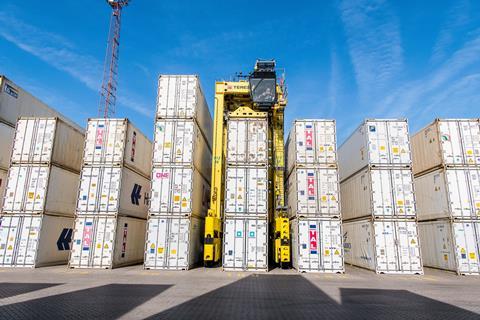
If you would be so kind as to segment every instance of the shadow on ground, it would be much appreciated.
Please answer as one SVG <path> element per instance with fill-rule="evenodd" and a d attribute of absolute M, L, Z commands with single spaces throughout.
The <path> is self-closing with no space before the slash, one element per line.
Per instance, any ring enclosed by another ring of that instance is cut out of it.
<path fill-rule="evenodd" d="M 60 283 L 0 283 L 0 299 L 1 299 L 27 293 L 55 286 L 60 285 Z"/>
<path fill-rule="evenodd" d="M 0 307 L 0 319 L 47 319 L 51 320 L 56 319 L 116 319 L 126 313 L 164 291 L 170 287 L 169 285 L 141 285 L 119 284 L 110 284 L 108 285 L 81 290 L 63 294 L 54 295 L 46 297 L 8 305 Z"/>
<path fill-rule="evenodd" d="M 227 286 L 218 289 L 155 315 L 151 319 L 273 319 L 366 319 L 370 320 L 375 319 L 480 319 L 478 314 L 403 290 L 351 289 L 341 289 L 341 304 L 335 301 L 302 276 L 262 275 L 252 275 Z"/>

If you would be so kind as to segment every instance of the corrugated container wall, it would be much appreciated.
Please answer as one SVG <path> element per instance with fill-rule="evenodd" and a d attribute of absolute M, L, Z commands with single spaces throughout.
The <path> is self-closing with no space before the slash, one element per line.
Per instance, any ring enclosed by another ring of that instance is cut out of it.
<path fill-rule="evenodd" d="M 0 212 L 2 211 L 3 207 L 4 199 L 5 195 L 5 191 L 7 183 L 8 171 L 6 170 L 0 169 Z"/>
<path fill-rule="evenodd" d="M 204 219 L 192 216 L 191 218 L 173 217 L 150 217 L 147 224 L 147 230 L 144 268 L 149 269 L 187 270 L 200 263 L 203 255 L 203 243 L 202 243 L 204 228 Z"/>
<path fill-rule="evenodd" d="M 151 171 L 151 161 L 152 145 L 146 136 L 142 133 L 127 119 L 89 119 L 87 129 L 85 140 L 84 162 L 84 166 L 106 165 L 115 166 L 123 165 L 144 176 L 149 178 Z"/>
<path fill-rule="evenodd" d="M 76 196 L 78 191 L 78 174 L 55 166 L 35 165 L 24 164 L 22 165 L 12 165 L 9 170 L 2 212 L 12 214 L 39 214 L 46 213 L 73 217 L 75 213 Z"/>
<path fill-rule="evenodd" d="M 422 257 L 425 266 L 453 271 L 463 275 L 476 275 L 480 274 L 480 222 L 466 221 L 459 221 L 453 222 L 450 220 L 445 219 L 436 221 L 420 222 L 418 225 L 421 241 Z"/>
<path fill-rule="evenodd" d="M 17 123 L 11 160 L 11 164 L 53 164 L 59 167 L 79 173 L 81 167 L 84 143 L 84 136 L 83 131 L 79 130 L 63 121 L 57 118 L 20 118 Z"/>
<path fill-rule="evenodd" d="M 21 117 L 55 117 L 60 118 L 76 129 L 82 132 L 82 128 L 75 123 L 51 108 L 39 100 L 5 77 L 0 75 L 0 121 L 5 123 L 12 127 L 16 127 L 17 120 Z"/>
<path fill-rule="evenodd" d="M 338 173 L 336 168 L 313 168 L 300 167 L 294 169 L 288 178 L 286 190 L 289 217 L 299 216 L 310 217 L 319 217 L 340 218 L 340 207 Z"/>
<path fill-rule="evenodd" d="M 268 271 L 268 224 L 266 219 L 232 218 L 227 218 L 224 220 L 223 257 L 223 269 L 229 271 Z"/>
<path fill-rule="evenodd" d="M 375 220 L 368 219 L 343 223 L 344 240 L 344 248 L 345 262 L 354 265 L 376 271 L 376 273 L 395 274 L 423 274 L 423 270 L 420 252 L 420 247 L 418 238 L 417 225 L 415 221 L 399 220 Z"/>
<path fill-rule="evenodd" d="M 306 119 L 304 120 L 298 120 L 294 121 L 293 125 L 288 137 L 285 148 L 287 153 L 286 162 L 287 173 L 290 173 L 295 166 L 320 166 L 337 167 L 336 132 L 335 120 L 324 120 Z"/>
<path fill-rule="evenodd" d="M 410 167 L 412 163 L 408 130 L 408 125 L 406 120 L 379 120 L 369 119 L 364 121 L 344 143 L 340 147 L 338 153 L 340 171 L 339 172 L 341 182 L 367 166 L 377 167 L 386 166 Z"/>
<path fill-rule="evenodd" d="M 269 161 L 268 130 L 268 119 L 248 118 L 241 119 L 233 118 L 228 120 L 227 125 L 227 142 L 226 160 L 227 164 L 244 166 L 251 165 L 266 165 Z"/>
<path fill-rule="evenodd" d="M 444 166 L 448 167 L 455 166 L 476 166 L 480 165 L 480 125 L 478 120 L 474 119 L 436 119 L 436 120 L 412 136 L 413 168 L 415 176 L 430 169 Z"/>
<path fill-rule="evenodd" d="M 374 169 L 367 167 L 355 175 L 344 181 L 340 184 L 342 211 L 342 217 L 343 221 L 369 216 L 381 218 L 415 218 L 416 214 L 412 172 L 410 169 Z"/>
<path fill-rule="evenodd" d="M 212 118 L 207 103 L 203 94 L 198 76 L 194 75 L 160 75 L 158 82 L 157 109 L 156 119 L 193 119 L 198 125 L 207 139 L 209 146 L 212 146 L 213 130 Z"/>
<path fill-rule="evenodd" d="M 341 220 L 325 219 L 321 220 L 317 219 L 295 218 L 290 221 L 292 245 L 292 266 L 300 272 L 312 272 L 343 273 L 344 271 Z"/>
<path fill-rule="evenodd" d="M 13 144 L 15 133 L 15 128 L 0 122 L 0 138 L 1 136 L 0 143 L 0 170 L 8 170 L 12 153 Z"/>
<path fill-rule="evenodd" d="M 73 235 L 73 242 L 69 262 L 70 268 L 112 268 L 141 263 L 143 259 L 145 243 L 146 220 L 120 216 L 118 217 L 86 216 L 76 217 Z"/>
<path fill-rule="evenodd" d="M 73 223 L 74 218 L 68 217 L 62 217 L 46 215 L 5 215 L 0 218 L 0 267 L 29 267 L 31 268 L 52 265 L 67 264 L 70 247 Z"/>
<path fill-rule="evenodd" d="M 441 168 L 415 178 L 415 185 L 418 213 L 419 220 L 427 220 L 447 218 L 454 219 L 480 219 L 480 167 L 469 167 L 459 168 Z"/>

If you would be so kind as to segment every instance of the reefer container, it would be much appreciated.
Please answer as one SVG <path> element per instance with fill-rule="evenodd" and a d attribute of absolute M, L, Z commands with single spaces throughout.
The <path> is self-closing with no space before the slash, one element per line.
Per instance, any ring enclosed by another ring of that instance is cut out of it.
<path fill-rule="evenodd" d="M 264 165 L 268 164 L 269 160 L 268 133 L 268 122 L 266 118 L 233 118 L 228 120 L 227 125 L 227 140 L 226 161 L 228 164 L 247 165 Z"/>
<path fill-rule="evenodd" d="M 84 142 L 84 136 L 83 132 L 71 126 L 58 118 L 20 118 L 17 123 L 11 160 L 12 164 L 51 164 L 77 172 L 81 170 Z"/>
<path fill-rule="evenodd" d="M 5 190 L 7 182 L 8 171 L 6 170 L 0 169 L 0 212 L 2 212 L 3 205 L 5 194 Z"/>
<path fill-rule="evenodd" d="M 223 247 L 223 269 L 227 271 L 268 271 L 268 224 L 266 219 L 234 218 L 226 218 L 224 222 Z"/>
<path fill-rule="evenodd" d="M 425 266 L 454 271 L 462 275 L 480 274 L 480 263 L 479 259 L 480 251 L 480 222 L 476 221 L 457 221 L 453 222 L 447 219 L 434 221 L 422 222 L 418 224 L 421 243 L 422 255 L 423 261 Z"/>
<path fill-rule="evenodd" d="M 209 142 L 193 120 L 157 120 L 155 124 L 155 131 L 153 155 L 153 166 L 193 166 L 202 173 L 203 176 L 210 182 L 212 158 L 210 143 L 211 145 L 211 136 Z"/>
<path fill-rule="evenodd" d="M 105 215 L 110 216 L 123 215 L 146 219 L 148 208 L 148 199 L 150 192 L 150 183 L 148 179 L 126 167 L 99 166 L 91 167 L 84 166 L 82 170 L 80 178 L 80 186 L 78 194 L 77 215 Z"/>
<path fill-rule="evenodd" d="M 75 220 L 75 225 L 73 233 L 73 242 L 69 262 L 70 268 L 112 268 L 140 263 L 143 261 L 145 241 L 146 220 L 121 216 L 116 217 L 94 216 L 86 216 L 80 215 Z"/>
<path fill-rule="evenodd" d="M 151 195 L 149 213 L 151 215 L 176 216 L 191 216 L 204 217 L 209 207 L 210 193 L 210 186 L 208 182 L 195 168 L 189 167 L 159 167 L 152 170 Z"/>
<path fill-rule="evenodd" d="M 407 120 L 387 120 L 369 119 L 364 121 L 344 143 L 340 147 L 338 152 L 340 181 L 342 181 L 368 165 L 373 166 L 393 166 L 408 167 L 412 165 L 408 127 Z"/>
<path fill-rule="evenodd" d="M 2 212 L 12 214 L 37 214 L 48 213 L 57 215 L 74 216 L 75 212 L 76 195 L 78 190 L 78 174 L 65 170 L 54 165 L 47 166 L 33 165 L 12 165 L 9 169 L 4 203 Z"/>
<path fill-rule="evenodd" d="M 415 175 L 433 168 L 443 166 L 455 166 L 480 165 L 480 125 L 477 119 L 465 119 L 461 120 L 455 119 L 438 119 L 413 135 L 412 140 L 413 169 Z"/>
<path fill-rule="evenodd" d="M 290 217 L 298 216 L 319 217 L 333 217 L 340 218 L 339 191 L 338 174 L 336 168 L 318 168 L 296 167 L 292 172 L 288 178 L 286 191 L 287 195 L 288 213 Z"/>
<path fill-rule="evenodd" d="M 87 129 L 85 140 L 84 165 L 90 166 L 93 165 L 124 165 L 148 178 L 151 171 L 151 157 L 152 147 L 151 143 L 146 136 L 141 133 L 138 129 L 134 127 L 128 119 L 108 119 L 101 118 L 97 119 L 89 119 Z"/>
<path fill-rule="evenodd" d="M 480 219 L 480 167 L 474 168 L 465 168 L 442 168 L 415 178 L 414 182 L 415 186 L 417 203 L 417 215 L 419 220 L 429 220 L 445 218 L 460 219 Z"/>
<path fill-rule="evenodd" d="M 13 127 L 15 127 L 18 119 L 21 117 L 57 117 L 63 119 L 63 120 L 79 130 L 83 130 L 79 126 L 56 111 L 52 109 L 42 102 L 5 77 L 5 76 L 0 75 L 0 122 L 4 122 Z"/>
<path fill-rule="evenodd" d="M 376 273 L 395 274 L 423 274 L 423 270 L 416 222 L 407 220 L 373 220 L 369 219 L 343 223 L 344 240 L 344 248 L 345 262 L 354 265 L 376 271 Z"/>
<path fill-rule="evenodd" d="M 295 120 L 290 132 L 286 143 L 287 161 L 287 172 L 291 172 L 295 166 L 330 166 L 337 167 L 336 140 L 336 129 L 335 120 L 320 120 L 306 119 L 304 120 Z"/>
<path fill-rule="evenodd" d="M 4 123 L 0 122 L 0 169 L 8 169 L 10 165 L 10 161 L 12 153 L 12 150 L 15 132 L 14 128 Z"/>
<path fill-rule="evenodd" d="M 341 221 L 337 219 L 317 219 L 295 218 L 290 221 L 292 244 L 292 266 L 300 272 L 313 272 L 344 273 L 343 253 Z"/>
<path fill-rule="evenodd" d="M 413 181 L 411 169 L 376 169 L 368 167 L 340 184 L 342 216 L 342 220 L 349 220 L 369 216 L 381 218 L 415 218 L 416 214 Z"/>
<path fill-rule="evenodd" d="M 203 243 L 202 243 L 204 227 L 204 219 L 193 216 L 189 218 L 175 217 L 149 217 L 147 224 L 147 230 L 144 267 L 147 269 L 186 270 L 187 270 L 200 263 L 203 255 Z"/>
<path fill-rule="evenodd" d="M 268 214 L 268 190 L 269 186 L 268 177 L 268 172 L 266 167 L 227 167 L 225 174 L 225 215 L 230 217 L 237 216 L 252 216 L 266 217 Z"/>
<path fill-rule="evenodd" d="M 71 238 L 74 218 L 45 215 L 3 215 L 0 219 L 0 267 L 28 267 L 32 268 L 51 265 L 66 264 L 71 247 Z"/>
<path fill-rule="evenodd" d="M 159 75 L 158 88 L 157 111 L 156 115 L 157 119 L 194 119 L 198 124 L 200 129 L 208 139 L 213 138 L 213 129 L 212 118 L 208 106 L 201 88 L 199 77 L 195 75 Z"/>

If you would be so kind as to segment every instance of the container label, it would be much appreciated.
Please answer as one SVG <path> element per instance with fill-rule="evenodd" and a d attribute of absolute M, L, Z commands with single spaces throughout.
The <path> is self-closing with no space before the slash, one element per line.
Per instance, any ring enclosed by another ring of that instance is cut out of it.
<path fill-rule="evenodd" d="M 105 128 L 104 125 L 99 125 L 97 128 L 96 132 L 95 145 L 95 149 L 101 149 L 103 145 L 105 132 Z"/>
<path fill-rule="evenodd" d="M 307 173 L 307 191 L 308 199 L 311 200 L 315 200 L 315 182 L 314 173 Z"/>
<path fill-rule="evenodd" d="M 82 239 L 83 239 L 82 247 L 84 251 L 88 251 L 90 248 L 92 241 L 92 237 L 93 223 L 91 222 L 86 222 L 84 227 Z"/>
<path fill-rule="evenodd" d="M 313 150 L 313 130 L 311 125 L 306 125 L 305 134 L 305 140 L 306 150 Z"/>
<path fill-rule="evenodd" d="M 317 234 L 316 225 L 310 225 L 309 235 L 310 253 L 313 254 L 317 254 L 318 246 L 318 239 Z"/>

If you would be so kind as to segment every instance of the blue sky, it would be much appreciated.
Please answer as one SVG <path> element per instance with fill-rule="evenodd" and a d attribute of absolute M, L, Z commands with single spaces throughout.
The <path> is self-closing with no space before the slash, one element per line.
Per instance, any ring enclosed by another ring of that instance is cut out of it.
<path fill-rule="evenodd" d="M 333 118 L 337 120 L 337 130 L 340 141 L 350 134 L 363 118 L 409 117 L 412 133 L 437 117 L 479 117 L 480 89 L 480 1 L 289 1 L 175 1 L 133 0 L 124 12 L 121 36 L 117 117 L 129 117 L 147 136 L 152 134 L 156 94 L 156 78 L 161 73 L 190 73 L 199 75 L 211 109 L 215 80 L 229 79 L 238 71 L 250 72 L 256 58 L 275 58 L 279 67 L 285 68 L 289 90 L 289 102 L 286 113 L 287 125 L 295 118 Z M 103 0 L 25 1 L 2 0 L 0 8 L 0 72 L 50 105 L 84 126 L 86 117 L 97 117 L 100 84 L 110 11 L 108 5 Z"/>

